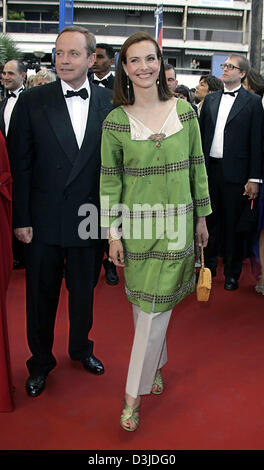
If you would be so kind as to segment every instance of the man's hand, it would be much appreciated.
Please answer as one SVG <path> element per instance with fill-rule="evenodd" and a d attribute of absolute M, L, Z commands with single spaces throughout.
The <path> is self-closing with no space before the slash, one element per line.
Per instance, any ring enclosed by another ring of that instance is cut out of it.
<path fill-rule="evenodd" d="M 25 227 L 21 228 L 18 228 L 14 229 L 15 236 L 22 242 L 27 244 L 31 242 L 33 237 L 33 228 L 31 227 Z"/>
<path fill-rule="evenodd" d="M 244 195 L 249 196 L 247 197 L 251 200 L 254 199 L 258 196 L 259 190 L 259 183 L 253 182 L 248 181 L 245 186 L 245 190 L 243 194 Z"/>

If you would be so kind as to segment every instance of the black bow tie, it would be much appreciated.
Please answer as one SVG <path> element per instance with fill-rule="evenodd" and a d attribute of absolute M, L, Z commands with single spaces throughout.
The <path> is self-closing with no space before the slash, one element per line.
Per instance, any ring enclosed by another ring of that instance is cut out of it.
<path fill-rule="evenodd" d="M 104 85 L 105 87 L 108 83 L 108 80 L 106 79 L 101 80 L 93 79 L 93 83 L 97 85 L 101 84 L 100 83 Z"/>
<path fill-rule="evenodd" d="M 67 98 L 75 96 L 79 96 L 84 100 L 88 98 L 88 92 L 86 88 L 84 88 L 78 91 L 73 91 L 67 90 L 67 92 L 65 96 Z"/>
<path fill-rule="evenodd" d="M 11 92 L 10 91 L 7 95 L 7 99 L 10 99 L 8 98 L 12 97 L 16 98 L 17 96 L 15 93 Z"/>
<path fill-rule="evenodd" d="M 235 90 L 234 92 L 228 92 L 224 91 L 223 94 L 228 95 L 235 97 L 235 94 L 238 93 L 239 90 Z"/>

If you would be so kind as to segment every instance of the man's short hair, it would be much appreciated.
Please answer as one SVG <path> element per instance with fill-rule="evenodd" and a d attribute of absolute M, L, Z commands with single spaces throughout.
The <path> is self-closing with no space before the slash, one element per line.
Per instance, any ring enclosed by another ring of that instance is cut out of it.
<path fill-rule="evenodd" d="M 96 39 L 93 33 L 90 32 L 85 28 L 81 26 L 76 25 L 72 25 L 66 27 L 60 31 L 56 39 L 56 42 L 61 35 L 66 32 L 79 32 L 83 34 L 85 36 L 86 40 L 86 45 L 88 56 L 96 52 Z"/>
<path fill-rule="evenodd" d="M 100 48 L 106 51 L 106 54 L 109 59 L 113 59 L 115 55 L 115 53 L 113 47 L 108 44 L 104 43 L 98 43 L 100 44 L 96 44 L 96 48 Z"/>
<path fill-rule="evenodd" d="M 241 80 L 242 83 L 245 79 L 250 69 L 250 64 L 248 60 L 247 60 L 245 56 L 239 54 L 233 53 L 231 53 L 229 57 L 232 58 L 236 58 L 238 62 L 240 70 L 246 72 L 244 77 Z"/>
<path fill-rule="evenodd" d="M 168 70 L 173 70 L 175 75 L 175 79 L 176 77 L 176 73 L 175 69 L 173 65 L 168 63 L 165 63 L 164 65 L 165 71 Z"/>
<path fill-rule="evenodd" d="M 219 90 L 221 90 L 224 88 L 224 84 L 223 83 L 220 79 L 213 75 L 208 74 L 206 75 L 202 75 L 200 78 L 199 82 L 204 81 L 206 82 L 208 86 L 208 90 L 211 92 Z"/>
<path fill-rule="evenodd" d="M 6 61 L 5 64 L 9 63 L 9 62 L 13 61 L 15 62 L 17 66 L 17 70 L 20 75 L 23 75 L 21 74 L 26 73 L 26 68 L 25 64 L 21 61 L 16 59 L 10 59 Z"/>

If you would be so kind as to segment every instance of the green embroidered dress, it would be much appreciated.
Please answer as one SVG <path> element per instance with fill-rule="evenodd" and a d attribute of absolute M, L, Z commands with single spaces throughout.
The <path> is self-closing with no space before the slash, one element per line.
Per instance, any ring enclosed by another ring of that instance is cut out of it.
<path fill-rule="evenodd" d="M 185 297 L 194 290 L 195 284 L 194 249 L 194 216 L 205 216 L 211 213 L 206 172 L 201 145 L 198 121 L 192 107 L 184 100 L 179 99 L 172 109 L 159 134 L 155 134 L 142 123 L 128 113 L 121 107 L 114 109 L 107 117 L 103 125 L 101 183 L 101 226 L 106 227 L 122 225 L 122 239 L 125 251 L 125 266 L 124 271 L 127 297 L 130 302 L 139 306 L 143 311 L 156 313 L 171 309 Z"/>

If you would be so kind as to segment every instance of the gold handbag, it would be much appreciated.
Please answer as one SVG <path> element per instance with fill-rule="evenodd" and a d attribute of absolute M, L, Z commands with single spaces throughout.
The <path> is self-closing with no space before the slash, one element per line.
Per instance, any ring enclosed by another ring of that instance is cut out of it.
<path fill-rule="evenodd" d="M 210 295 L 212 279 L 211 272 L 209 268 L 205 268 L 204 263 L 204 256 L 203 247 L 201 247 L 201 267 L 200 271 L 196 290 L 197 296 L 197 300 L 200 301 L 208 301 Z"/>

